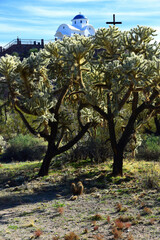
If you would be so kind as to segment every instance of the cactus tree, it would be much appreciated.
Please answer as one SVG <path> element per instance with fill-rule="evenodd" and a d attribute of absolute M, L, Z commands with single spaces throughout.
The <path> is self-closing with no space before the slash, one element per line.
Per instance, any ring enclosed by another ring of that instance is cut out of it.
<path fill-rule="evenodd" d="M 154 34 L 154 30 L 147 27 L 141 27 L 139 26 L 127 32 L 120 32 L 115 26 L 107 29 L 103 28 L 98 30 L 95 36 L 94 41 L 95 47 L 99 49 L 96 60 L 90 62 L 92 66 L 92 72 L 89 72 L 87 78 L 89 83 L 88 92 L 86 92 L 86 106 L 93 109 L 98 112 L 101 117 L 107 121 L 108 125 L 111 144 L 114 156 L 113 175 L 122 175 L 123 157 L 124 150 L 127 144 L 138 128 L 151 117 L 160 112 L 160 44 L 156 42 L 151 41 Z"/>
<path fill-rule="evenodd" d="M 91 126 L 92 123 L 86 121 L 82 124 L 78 101 L 74 102 L 71 93 L 78 90 L 83 86 L 82 73 L 83 72 L 82 67 L 84 67 L 87 62 L 88 55 L 91 48 L 91 40 L 76 36 L 71 39 L 67 38 L 60 42 L 49 43 L 40 53 L 32 54 L 21 62 L 18 57 L 7 55 L 0 59 L 0 72 L 5 78 L 6 89 L 8 88 L 10 103 L 19 114 L 25 125 L 32 134 L 42 137 L 48 142 L 48 148 L 40 169 L 39 174 L 41 176 L 47 175 L 48 173 L 50 163 L 53 157 L 69 149 L 80 140 Z"/>

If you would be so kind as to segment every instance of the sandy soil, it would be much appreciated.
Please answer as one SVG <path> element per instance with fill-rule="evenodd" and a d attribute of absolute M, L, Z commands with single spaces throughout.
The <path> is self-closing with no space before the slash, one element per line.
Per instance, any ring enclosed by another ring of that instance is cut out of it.
<path fill-rule="evenodd" d="M 103 185 L 98 179 L 82 179 L 86 192 L 75 201 L 70 200 L 71 195 L 70 188 L 71 181 L 65 180 L 61 184 L 54 181 L 51 176 L 43 180 L 34 180 L 23 184 L 19 186 L 14 186 L 10 187 L 9 184 L 1 188 L 0 195 L 0 240 L 11 240 L 44 239 L 49 240 L 64 239 L 68 239 L 72 240 L 77 239 L 103 239 L 107 240 L 116 239 L 141 240 L 160 240 L 160 195 L 158 190 L 144 190 L 139 187 L 134 180 L 119 184 L 110 183 L 103 181 Z M 73 231 L 78 237 L 73 237 L 67 238 L 66 234 L 68 234 Z"/>

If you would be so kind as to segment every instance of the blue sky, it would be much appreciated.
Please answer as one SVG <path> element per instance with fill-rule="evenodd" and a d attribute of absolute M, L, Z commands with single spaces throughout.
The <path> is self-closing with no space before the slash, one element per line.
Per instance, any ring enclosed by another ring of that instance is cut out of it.
<path fill-rule="evenodd" d="M 101 27 L 108 27 L 105 21 L 112 21 L 114 13 L 117 21 L 122 21 L 122 25 L 118 26 L 122 30 L 128 30 L 138 25 L 143 26 L 149 26 L 157 30 L 158 37 L 154 38 L 160 42 L 160 0 L 0 0 L 0 46 L 3 46 L 18 37 L 22 39 L 40 39 L 49 40 L 54 39 L 54 35 L 59 25 L 63 23 L 70 24 L 72 18 L 80 12 L 89 18 L 89 23 L 93 25 L 97 29 Z"/>

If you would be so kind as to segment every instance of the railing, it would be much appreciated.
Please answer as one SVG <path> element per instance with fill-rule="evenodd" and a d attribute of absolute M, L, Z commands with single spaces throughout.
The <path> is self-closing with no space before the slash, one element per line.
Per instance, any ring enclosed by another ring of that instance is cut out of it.
<path fill-rule="evenodd" d="M 12 46 L 15 45 L 31 45 L 38 46 L 36 45 L 44 46 L 44 44 L 46 44 L 50 42 L 52 42 L 55 40 L 53 39 L 48 40 L 38 39 L 22 39 L 16 38 L 18 39 L 15 39 L 10 42 L 3 47 L 0 47 L 0 53 L 3 53 L 4 52 Z"/>
<path fill-rule="evenodd" d="M 11 47 L 11 46 L 16 45 L 44 45 L 44 40 L 42 39 L 22 39 L 16 38 L 18 39 L 15 39 L 10 42 L 3 47 L 3 49 L 4 51 Z"/>
<path fill-rule="evenodd" d="M 5 50 L 12 46 L 13 44 L 14 46 L 17 42 L 17 39 L 15 39 L 13 40 L 4 46 L 3 49 Z"/>

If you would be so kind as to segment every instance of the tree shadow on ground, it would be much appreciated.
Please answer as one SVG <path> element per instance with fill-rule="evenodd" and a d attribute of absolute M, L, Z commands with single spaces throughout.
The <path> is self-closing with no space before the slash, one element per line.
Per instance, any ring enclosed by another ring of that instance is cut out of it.
<path fill-rule="evenodd" d="M 18 182 L 14 181 L 14 180 L 10 182 L 10 186 L 2 189 L 5 193 L 0 196 L 0 210 L 2 210 L 15 207 L 19 205 L 28 204 L 32 204 L 40 202 L 46 202 L 62 198 L 65 199 L 69 199 L 72 195 L 71 189 L 70 187 L 72 182 L 76 183 L 81 180 L 83 184 L 85 189 L 85 194 L 90 193 L 99 189 L 103 189 L 108 188 L 109 180 L 109 176 L 108 179 L 105 176 L 105 171 L 101 171 L 97 172 L 90 173 L 84 174 L 82 173 L 72 177 L 70 176 L 68 177 L 66 176 L 59 181 L 54 184 L 49 182 L 45 181 L 45 184 L 41 186 L 41 182 L 39 178 L 34 178 L 31 180 L 27 182 L 22 180 Z M 27 184 L 33 184 L 34 188 L 35 189 L 31 189 L 25 190 L 23 189 L 27 188 Z M 37 188 L 36 190 L 36 186 L 38 186 Z M 31 190 L 33 191 L 28 191 Z"/>
<path fill-rule="evenodd" d="M 8 188 L 8 194 L 5 194 L 5 196 L 1 196 L 0 199 L 0 210 L 4 210 L 4 209 L 16 207 L 16 206 L 26 204 L 32 204 L 40 202 L 46 202 L 51 201 L 57 198 L 57 194 L 61 195 L 61 196 L 65 197 L 62 190 L 64 186 L 60 185 L 55 187 L 53 186 L 51 190 L 51 187 L 46 187 L 45 189 L 30 193 L 19 193 L 17 192 L 13 194 L 12 191 L 10 194 L 9 190 L 10 191 Z M 60 189 L 57 189 L 58 188 Z"/>

